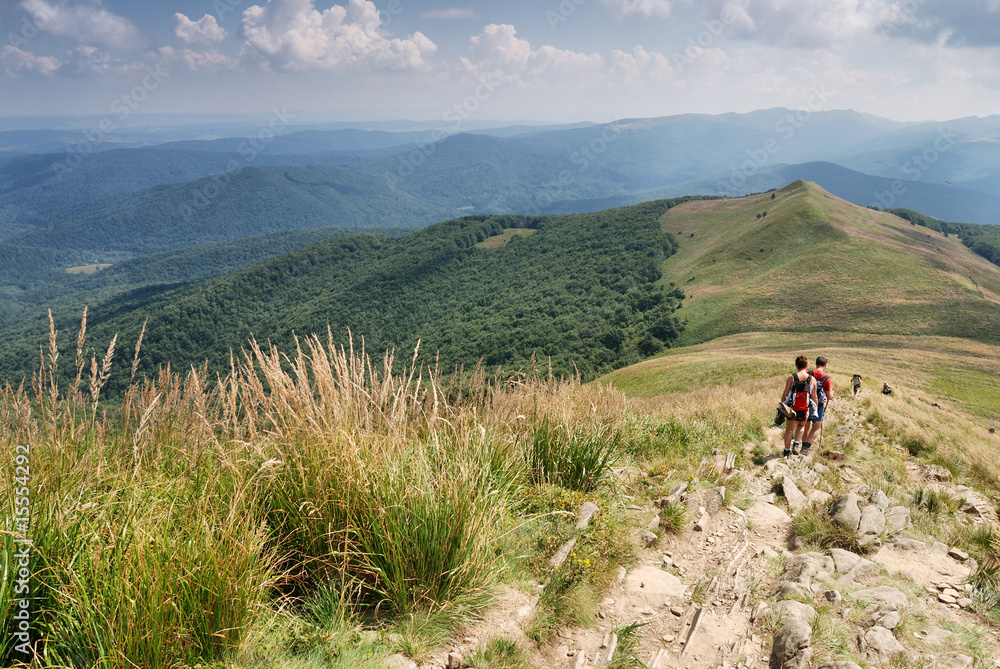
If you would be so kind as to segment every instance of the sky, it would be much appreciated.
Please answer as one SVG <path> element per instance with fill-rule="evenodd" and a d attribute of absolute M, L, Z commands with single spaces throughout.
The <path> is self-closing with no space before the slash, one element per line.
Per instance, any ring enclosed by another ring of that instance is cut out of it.
<path fill-rule="evenodd" d="M 157 0 L 0 0 L 0 116 L 196 113 L 298 113 L 330 120 L 441 120 L 457 127 L 472 120 L 575 122 L 694 113 L 746 112 L 775 106 L 813 111 L 849 108 L 900 121 L 941 120 L 1000 112 L 1000 0 L 505 0 L 501 2 L 434 0 Z"/>

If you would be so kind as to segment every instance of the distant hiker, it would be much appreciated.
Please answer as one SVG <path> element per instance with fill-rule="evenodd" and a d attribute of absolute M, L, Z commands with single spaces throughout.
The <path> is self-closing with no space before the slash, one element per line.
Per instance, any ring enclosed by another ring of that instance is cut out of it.
<path fill-rule="evenodd" d="M 805 429 L 810 400 L 817 402 L 816 378 L 807 372 L 808 361 L 805 356 L 801 355 L 795 359 L 796 372 L 787 378 L 781 398 L 782 405 L 790 400 L 791 410 L 795 414 L 787 420 L 783 443 L 784 443 L 783 455 L 788 458 L 793 452 L 798 453 L 801 447 L 801 436 Z"/>
<path fill-rule="evenodd" d="M 993 429 L 992 426 L 989 430 L 990 435 L 991 434 L 995 434 L 996 431 L 994 427 Z"/>
<path fill-rule="evenodd" d="M 808 372 L 816 381 L 817 405 L 815 415 L 809 417 L 810 427 L 803 441 L 801 449 L 801 454 L 807 454 L 820 435 L 822 430 L 826 405 L 832 400 L 834 391 L 832 379 L 825 371 L 829 360 L 824 356 L 820 356 L 816 358 L 816 367 Z"/>
<path fill-rule="evenodd" d="M 882 393 L 884 395 L 891 395 L 893 391 L 892 390 L 892 389 L 887 382 L 883 384 Z"/>
<path fill-rule="evenodd" d="M 853 395 L 857 396 L 861 388 L 862 378 L 859 374 L 854 374 L 852 380 Z"/>

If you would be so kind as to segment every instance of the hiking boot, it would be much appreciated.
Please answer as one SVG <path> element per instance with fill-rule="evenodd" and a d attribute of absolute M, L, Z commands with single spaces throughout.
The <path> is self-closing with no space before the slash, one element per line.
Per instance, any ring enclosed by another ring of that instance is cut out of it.
<path fill-rule="evenodd" d="M 810 444 L 803 444 L 800 450 L 800 454 L 804 456 L 808 455 L 811 451 L 812 445 Z"/>
<path fill-rule="evenodd" d="M 787 458 L 790 457 L 791 453 L 792 452 L 788 449 L 784 449 L 783 452 L 783 457 Z"/>
<path fill-rule="evenodd" d="M 775 427 L 779 427 L 784 424 L 786 419 L 783 413 L 779 411 L 776 416 L 774 423 Z"/>
<path fill-rule="evenodd" d="M 801 451 L 801 443 L 799 442 L 793 441 L 791 450 L 793 455 L 799 455 Z"/>

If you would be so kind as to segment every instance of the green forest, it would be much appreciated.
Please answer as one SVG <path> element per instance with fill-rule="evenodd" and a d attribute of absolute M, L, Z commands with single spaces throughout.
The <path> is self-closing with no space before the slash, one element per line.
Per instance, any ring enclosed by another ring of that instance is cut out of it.
<path fill-rule="evenodd" d="M 149 375 L 168 362 L 176 369 L 207 363 L 211 369 L 228 369 L 231 351 L 238 354 L 250 338 L 291 347 L 295 336 L 330 332 L 337 342 L 347 342 L 349 329 L 357 343 L 363 337 L 369 350 L 397 349 L 403 358 L 421 341 L 421 350 L 447 369 L 457 366 L 515 369 L 535 363 L 565 376 L 577 372 L 586 378 L 641 360 L 670 345 L 684 327 L 675 313 L 684 294 L 676 287 L 661 283 L 661 263 L 677 249 L 675 239 L 659 227 L 661 213 L 685 199 L 665 200 L 588 214 L 529 217 L 517 215 L 473 216 L 447 221 L 397 239 L 379 234 L 362 234 L 330 239 L 228 275 L 173 289 L 140 289 L 89 307 L 88 339 L 107 342 L 117 332 L 120 351 L 133 347 L 147 318 L 138 371 Z M 0 360 L 2 378 L 15 384 L 28 373 L 47 330 L 40 321 L 8 343 Z M 479 248 L 475 245 L 510 228 L 533 228 L 532 236 L 516 236 L 500 248 Z M 82 303 L 73 314 L 67 304 L 58 315 L 58 329 L 69 332 L 78 326 Z"/>

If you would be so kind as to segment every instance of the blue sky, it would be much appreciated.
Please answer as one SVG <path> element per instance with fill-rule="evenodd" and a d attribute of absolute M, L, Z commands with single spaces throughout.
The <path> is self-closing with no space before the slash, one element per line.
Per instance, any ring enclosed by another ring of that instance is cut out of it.
<path fill-rule="evenodd" d="M 0 5 L 0 115 L 108 114 L 125 103 L 133 113 L 266 113 L 274 109 L 295 110 L 335 120 L 390 119 L 471 119 L 573 121 L 694 113 L 744 112 L 767 107 L 859 110 L 898 120 L 944 119 L 1000 112 L 1000 0 L 509 0 L 502 2 L 431 0 L 256 0 L 1 0 Z"/>

